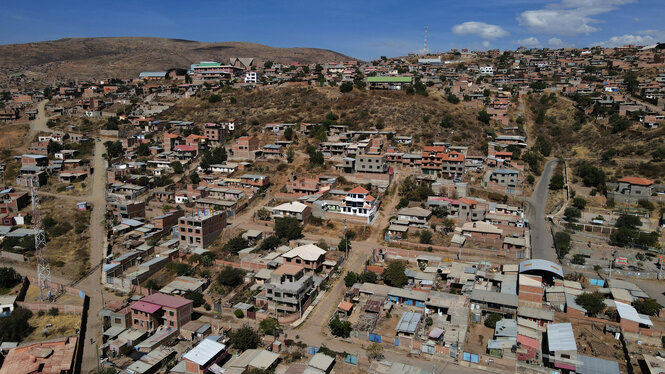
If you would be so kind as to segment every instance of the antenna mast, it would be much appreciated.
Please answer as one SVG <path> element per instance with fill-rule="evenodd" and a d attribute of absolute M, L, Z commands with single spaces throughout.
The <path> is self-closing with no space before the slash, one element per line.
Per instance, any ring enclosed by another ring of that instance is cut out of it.
<path fill-rule="evenodd" d="M 425 54 L 429 54 L 428 43 L 427 38 L 428 30 L 428 26 L 425 26 L 424 29 L 425 29 L 424 40 L 424 46 L 423 53 Z"/>
<path fill-rule="evenodd" d="M 40 300 L 45 301 L 50 300 L 53 295 L 51 293 L 51 282 L 50 265 L 49 265 L 45 247 L 46 243 L 45 234 L 42 225 L 40 214 L 39 199 L 34 186 L 37 180 L 37 176 L 30 179 L 30 190 L 32 206 L 32 215 L 35 245 L 35 254 L 37 265 L 38 280 L 40 293 Z"/>

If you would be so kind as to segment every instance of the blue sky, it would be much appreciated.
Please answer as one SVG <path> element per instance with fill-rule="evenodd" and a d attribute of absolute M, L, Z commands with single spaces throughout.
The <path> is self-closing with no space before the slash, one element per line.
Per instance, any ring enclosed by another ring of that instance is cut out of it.
<path fill-rule="evenodd" d="M 72 37 L 127 36 L 149 36 L 187 39 L 211 42 L 222 41 L 248 41 L 279 47 L 314 47 L 330 49 L 362 59 L 401 55 L 423 50 L 424 26 L 429 26 L 429 50 L 446 51 L 452 48 L 482 50 L 495 48 L 514 49 L 519 46 L 538 47 L 586 46 L 597 45 L 614 46 L 628 43 L 649 44 L 659 41 L 665 42 L 665 0 L 425 0 L 408 2 L 391 0 L 348 1 L 344 0 L 330 1 L 197 1 L 49 1 L 6 1 L 0 13 L 0 44 L 22 43 Z"/>

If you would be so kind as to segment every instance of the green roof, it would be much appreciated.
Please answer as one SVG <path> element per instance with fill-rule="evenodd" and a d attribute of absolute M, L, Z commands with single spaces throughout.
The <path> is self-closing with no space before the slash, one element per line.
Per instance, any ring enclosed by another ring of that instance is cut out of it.
<path fill-rule="evenodd" d="M 373 77 L 368 77 L 367 80 L 368 83 L 411 83 L 412 81 L 412 77 L 402 76 L 398 76 L 394 77 L 390 76 L 375 76 Z"/>
<path fill-rule="evenodd" d="M 196 66 L 201 67 L 212 67 L 221 66 L 221 63 L 217 62 L 201 62 L 203 63 L 196 64 Z"/>

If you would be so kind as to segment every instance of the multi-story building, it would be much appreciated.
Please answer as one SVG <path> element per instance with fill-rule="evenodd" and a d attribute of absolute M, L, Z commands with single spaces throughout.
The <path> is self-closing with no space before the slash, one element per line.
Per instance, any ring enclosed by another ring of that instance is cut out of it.
<path fill-rule="evenodd" d="M 264 305 L 267 304 L 268 308 L 279 313 L 297 313 L 302 312 L 303 307 L 309 299 L 314 288 L 314 279 L 312 275 L 306 275 L 304 267 L 293 265 L 285 264 L 273 271 L 271 275 L 270 282 L 265 285 L 265 294 L 262 294 L 257 297 L 257 303 Z"/>
<path fill-rule="evenodd" d="M 347 192 L 347 193 L 342 204 L 340 213 L 365 218 L 367 223 L 371 222 L 377 214 L 378 206 L 377 200 L 372 196 L 369 193 L 365 188 L 359 186 Z"/>
<path fill-rule="evenodd" d="M 275 218 L 288 217 L 294 217 L 303 224 L 307 223 L 308 220 L 312 213 L 312 208 L 302 203 L 296 201 L 292 201 L 287 203 L 281 204 L 275 207 L 271 208 L 272 212 L 271 217 Z"/>
<path fill-rule="evenodd" d="M 244 83 L 251 83 L 255 84 L 258 83 L 258 74 L 257 72 L 249 71 L 251 72 L 247 72 L 244 79 Z"/>
<path fill-rule="evenodd" d="M 619 202 L 635 203 L 640 200 L 645 199 L 649 199 L 653 192 L 653 181 L 645 178 L 633 177 L 625 177 L 620 179 L 617 184 L 608 184 L 608 198 L 614 199 L 614 201 Z"/>
<path fill-rule="evenodd" d="M 428 146 L 423 149 L 422 156 L 421 167 L 423 174 L 439 174 L 450 177 L 460 177 L 464 174 L 465 155 L 456 151 L 449 151 L 446 146 Z"/>
<path fill-rule="evenodd" d="M 179 239 L 180 245 L 184 247 L 191 246 L 205 248 L 213 242 L 222 232 L 226 225 L 226 212 L 215 212 L 211 213 L 205 212 L 179 218 L 178 229 Z"/>
<path fill-rule="evenodd" d="M 141 299 L 131 306 L 132 314 L 132 327 L 143 330 L 149 331 L 153 331 L 162 325 L 169 328 L 178 329 L 183 325 L 191 320 L 191 316 L 193 308 L 193 301 L 187 299 L 182 297 L 168 295 L 160 293 L 155 293 Z"/>
<path fill-rule="evenodd" d="M 238 159 L 250 159 L 250 160 L 255 158 L 255 154 L 259 149 L 259 139 L 253 136 L 244 136 L 237 139 L 236 143 L 232 145 L 231 151 L 233 158 Z"/>
<path fill-rule="evenodd" d="M 386 159 L 384 155 L 374 155 L 364 154 L 362 155 L 358 155 L 355 160 L 355 171 L 362 173 L 388 173 L 388 165 Z"/>
<path fill-rule="evenodd" d="M 318 272 L 322 269 L 326 251 L 313 244 L 310 244 L 297 247 L 287 252 L 282 255 L 285 264 L 298 266 L 304 268 L 306 273 Z"/>
<path fill-rule="evenodd" d="M 117 199 L 111 197 L 107 203 L 107 211 L 113 214 L 114 217 L 118 220 L 124 219 L 145 218 L 145 202 L 137 201 L 129 200 L 131 201 Z"/>
<path fill-rule="evenodd" d="M 212 61 L 202 61 L 201 63 L 190 65 L 190 75 L 193 82 L 205 82 L 225 80 L 230 78 L 233 74 L 235 69 L 230 65 L 222 65 L 221 63 Z"/>
<path fill-rule="evenodd" d="M 221 125 L 214 123 L 206 123 L 204 126 L 204 135 L 209 141 L 214 142 L 218 142 L 224 138 L 224 129 Z"/>

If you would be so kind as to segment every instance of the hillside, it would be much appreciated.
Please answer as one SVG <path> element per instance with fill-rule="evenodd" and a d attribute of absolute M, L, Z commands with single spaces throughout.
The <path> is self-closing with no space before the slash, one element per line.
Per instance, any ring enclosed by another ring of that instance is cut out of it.
<path fill-rule="evenodd" d="M 323 121 L 328 113 L 332 113 L 339 117 L 336 123 L 348 125 L 353 130 L 368 130 L 374 126 L 387 130 L 394 130 L 400 135 L 414 135 L 414 149 L 433 141 L 447 141 L 459 145 L 468 145 L 474 155 L 486 154 L 487 150 L 485 132 L 486 128 L 476 119 L 477 111 L 460 104 L 455 105 L 443 100 L 438 93 L 431 91 L 429 96 L 412 95 L 402 92 L 380 91 L 354 91 L 342 95 L 338 88 L 267 87 L 250 91 L 229 89 L 218 93 L 222 98 L 221 102 L 209 103 L 205 93 L 193 98 L 180 100 L 176 105 L 160 115 L 161 119 L 180 120 L 189 120 L 197 122 L 221 122 L 230 118 L 240 119 L 245 123 L 254 125 L 249 127 L 249 132 L 262 130 L 257 124 L 264 124 L 274 122 L 306 122 L 317 123 Z"/>
<path fill-rule="evenodd" d="M 311 48 L 277 48 L 254 43 L 238 42 L 228 42 L 210 43 L 186 40 L 142 37 L 111 37 L 109 38 L 70 38 L 57 40 L 23 44 L 0 45 L 0 75 L 29 71 L 39 74 L 45 74 L 44 79 L 77 79 L 114 77 L 127 78 L 136 77 L 140 71 L 165 70 L 171 68 L 188 68 L 191 63 L 208 60 L 224 62 L 233 57 L 255 57 L 255 63 L 262 64 L 267 60 L 283 63 L 301 62 L 306 63 L 353 60 L 352 58 L 330 50 Z"/>

